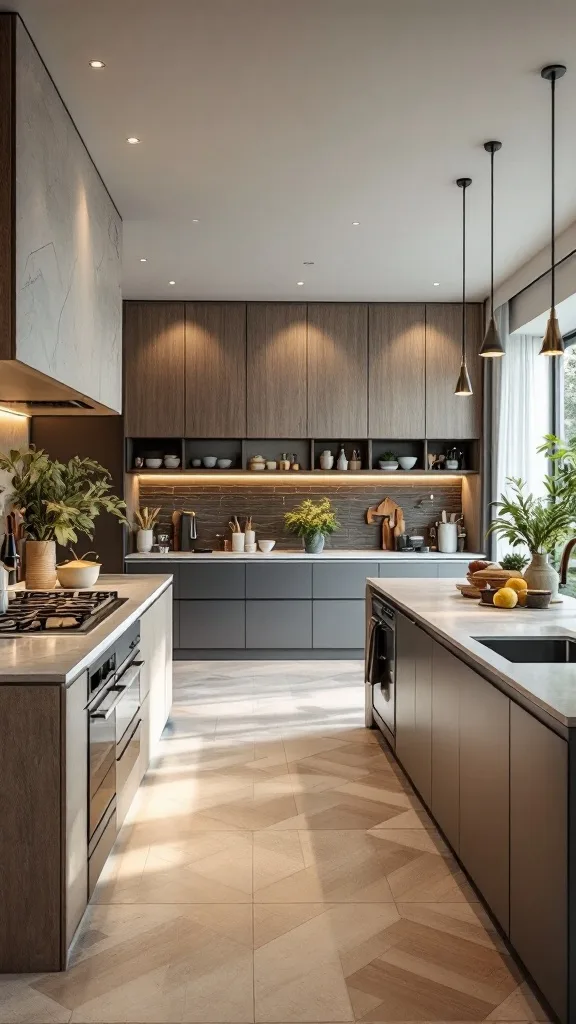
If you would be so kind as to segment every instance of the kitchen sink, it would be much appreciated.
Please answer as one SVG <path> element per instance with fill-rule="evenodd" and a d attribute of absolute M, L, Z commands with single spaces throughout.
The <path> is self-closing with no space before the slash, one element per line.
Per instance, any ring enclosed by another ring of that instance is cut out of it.
<path fill-rule="evenodd" d="M 528 637 L 517 636 L 513 637 L 474 637 L 472 638 L 512 663 L 557 663 L 561 664 L 576 663 L 576 639 L 564 636 L 542 637 Z"/>

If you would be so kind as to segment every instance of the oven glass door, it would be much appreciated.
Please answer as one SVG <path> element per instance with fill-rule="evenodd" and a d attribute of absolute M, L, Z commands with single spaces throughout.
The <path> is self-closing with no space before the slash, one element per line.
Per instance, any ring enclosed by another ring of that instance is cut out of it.
<path fill-rule="evenodd" d="M 119 697 L 116 706 L 116 740 L 117 748 L 116 756 L 120 757 L 125 744 L 129 741 L 129 730 L 140 710 L 140 675 L 142 662 L 134 661 L 119 678 L 113 689 Z"/>
<path fill-rule="evenodd" d="M 89 790 L 90 798 L 89 821 L 89 838 L 93 835 L 116 794 L 116 730 L 113 704 L 115 696 L 112 690 L 108 690 L 98 705 L 89 711 Z"/>

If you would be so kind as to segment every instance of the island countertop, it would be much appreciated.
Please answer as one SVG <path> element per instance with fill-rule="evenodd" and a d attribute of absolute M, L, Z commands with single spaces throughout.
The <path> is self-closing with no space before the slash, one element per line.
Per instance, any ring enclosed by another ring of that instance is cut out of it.
<path fill-rule="evenodd" d="M 102 653 L 170 586 L 172 579 L 171 575 L 103 575 L 91 590 L 117 590 L 119 598 L 126 598 L 125 602 L 88 633 L 68 634 L 44 634 L 14 637 L 0 637 L 0 685 L 13 684 L 51 684 L 68 685 Z"/>
<path fill-rule="evenodd" d="M 531 702 L 565 728 L 576 726 L 576 664 L 528 663 L 512 663 L 478 642 L 475 637 L 569 636 L 576 639 L 576 600 L 563 595 L 562 603 L 554 604 L 545 610 L 518 608 L 507 610 L 482 605 L 474 600 L 462 598 L 450 580 L 368 578 L 370 586 L 430 634 L 445 642 L 456 654 L 461 653 L 468 664 L 473 664 L 477 670 L 498 682 L 512 695 L 515 691 L 523 700 Z"/>

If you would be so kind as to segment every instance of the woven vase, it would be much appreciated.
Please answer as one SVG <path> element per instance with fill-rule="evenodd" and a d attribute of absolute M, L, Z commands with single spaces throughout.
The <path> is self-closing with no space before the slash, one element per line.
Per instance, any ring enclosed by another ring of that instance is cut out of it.
<path fill-rule="evenodd" d="M 27 540 L 25 547 L 25 585 L 28 590 L 46 590 L 53 589 L 57 583 L 56 564 L 56 545 L 54 541 L 35 541 Z"/>

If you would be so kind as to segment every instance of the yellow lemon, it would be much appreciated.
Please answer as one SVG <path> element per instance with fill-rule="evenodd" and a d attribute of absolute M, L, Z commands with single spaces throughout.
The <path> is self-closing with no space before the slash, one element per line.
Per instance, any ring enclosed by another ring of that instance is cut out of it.
<path fill-rule="evenodd" d="M 494 596 L 493 602 L 496 607 L 513 609 L 518 604 L 518 595 L 515 590 L 507 586 L 498 590 Z"/>
<path fill-rule="evenodd" d="M 515 590 L 517 592 L 523 591 L 528 589 L 528 586 L 526 580 L 522 578 L 511 578 L 506 582 L 505 587 L 511 589 Z"/>

